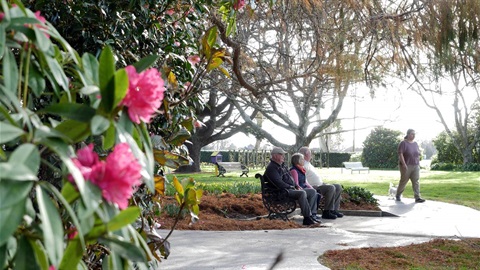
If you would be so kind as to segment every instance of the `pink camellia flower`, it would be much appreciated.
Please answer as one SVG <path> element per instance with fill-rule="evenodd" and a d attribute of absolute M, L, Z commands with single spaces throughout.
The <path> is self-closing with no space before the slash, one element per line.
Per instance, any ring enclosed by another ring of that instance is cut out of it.
<path fill-rule="evenodd" d="M 200 58 L 198 55 L 190 55 L 192 56 L 188 56 L 187 60 L 193 65 L 194 65 L 200 62 L 201 59 Z"/>
<path fill-rule="evenodd" d="M 161 78 L 161 74 L 156 69 L 152 68 L 138 74 L 136 70 L 133 66 L 128 66 L 125 68 L 128 75 L 129 81 L 129 87 L 126 95 L 120 104 L 128 107 L 128 114 L 131 121 L 138 124 L 142 121 L 146 123 L 150 122 L 153 115 L 160 106 L 164 96 L 165 87 L 163 79 Z"/>
<path fill-rule="evenodd" d="M 72 159 L 73 163 L 77 166 L 85 179 L 91 179 L 91 174 L 93 170 L 99 162 L 99 158 L 97 154 L 93 151 L 93 144 L 88 145 L 88 146 L 81 149 L 77 151 L 77 158 Z M 72 177 L 70 175 L 69 180 L 72 182 L 74 182 Z"/>
<path fill-rule="evenodd" d="M 74 227 L 67 235 L 68 239 L 71 240 L 75 238 L 78 234 L 78 232 Z"/>
<path fill-rule="evenodd" d="M 45 26 L 46 20 L 43 16 L 40 15 L 40 11 L 37 11 L 34 13 L 36 18 L 42 23 L 40 24 L 35 24 L 34 26 L 41 30 L 47 38 L 50 38 L 50 35 L 46 33 L 47 27 Z"/>
<path fill-rule="evenodd" d="M 90 145 L 77 151 L 77 158 L 72 159 L 74 163 L 80 170 L 85 179 L 91 182 L 100 188 L 102 192 L 102 196 L 106 201 L 117 204 L 120 209 L 125 209 L 128 205 L 128 201 L 131 197 L 134 191 L 134 187 L 141 184 L 141 166 L 135 158 L 127 143 L 119 143 L 106 159 L 106 161 L 99 160 L 98 156 L 93 150 L 93 144 Z M 68 180 L 73 181 L 70 175 Z"/>
<path fill-rule="evenodd" d="M 5 15 L 3 12 L 0 12 L 0 22 L 4 19 Z"/>
<path fill-rule="evenodd" d="M 175 10 L 172 8 L 173 9 L 168 9 L 166 12 L 166 14 L 170 16 L 174 14 Z"/>
<path fill-rule="evenodd" d="M 246 5 L 246 1 L 244 0 L 235 0 L 235 2 L 233 6 L 234 9 L 236 10 L 240 10 Z"/>
<path fill-rule="evenodd" d="M 102 191 L 102 195 L 106 201 L 116 203 L 120 209 L 124 209 L 128 206 L 128 202 L 134 191 L 133 187 L 141 184 L 141 166 L 136 160 L 127 143 L 122 143 L 117 145 L 116 145 L 112 153 L 107 157 L 105 166 L 103 168 L 103 175 L 100 177 L 94 177 L 91 181 L 99 187 Z"/>

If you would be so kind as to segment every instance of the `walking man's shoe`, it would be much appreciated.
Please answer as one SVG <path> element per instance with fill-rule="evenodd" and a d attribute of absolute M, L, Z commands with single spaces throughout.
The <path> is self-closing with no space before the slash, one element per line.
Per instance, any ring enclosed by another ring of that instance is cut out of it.
<path fill-rule="evenodd" d="M 396 196 L 396 201 L 401 201 L 401 200 L 400 196 Z"/>
<path fill-rule="evenodd" d="M 425 200 L 421 198 L 418 198 L 416 199 L 415 200 L 416 203 L 421 203 L 425 202 Z"/>

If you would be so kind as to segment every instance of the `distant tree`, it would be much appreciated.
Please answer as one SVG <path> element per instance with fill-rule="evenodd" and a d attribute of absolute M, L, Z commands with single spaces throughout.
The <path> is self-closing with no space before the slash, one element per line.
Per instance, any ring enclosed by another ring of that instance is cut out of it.
<path fill-rule="evenodd" d="M 451 136 L 450 136 L 444 131 L 439 134 L 433 141 L 434 146 L 437 150 L 437 156 L 435 162 L 451 163 L 456 164 L 463 164 L 463 158 L 461 152 L 456 148 L 454 144 Z M 457 134 L 453 134 L 453 137 L 457 136 Z"/>
<path fill-rule="evenodd" d="M 249 124 L 248 132 L 259 138 L 267 139 L 270 144 L 280 146 L 290 151 L 295 151 L 302 146 L 308 145 L 317 138 L 341 131 L 327 129 L 336 123 L 345 98 L 354 85 L 365 80 L 372 86 L 378 85 L 387 73 L 388 58 L 374 56 L 387 51 L 375 50 L 364 40 L 372 40 L 367 36 L 372 33 L 364 30 L 371 25 L 369 18 L 373 9 L 378 7 L 367 4 L 358 4 L 347 1 L 330 2 L 327 6 L 320 1 L 284 1 L 275 5 L 271 10 L 263 10 L 251 17 L 246 13 L 239 17 L 238 34 L 230 38 L 221 34 L 222 41 L 232 49 L 233 75 L 242 88 L 238 91 L 234 88 L 228 93 L 241 113 L 243 120 Z M 250 117 L 250 110 L 259 110 L 265 120 L 277 126 L 282 134 L 292 134 L 295 139 L 289 142 L 282 142 L 281 137 L 255 123 L 255 119 Z M 219 20 L 213 19 L 214 23 L 222 30 L 227 31 Z M 389 41 L 376 40 L 376 44 L 383 48 L 381 44 Z M 245 104 L 249 105 L 250 109 L 244 110 Z"/>
<path fill-rule="evenodd" d="M 401 141 L 402 132 L 381 127 L 377 127 L 369 134 L 363 143 L 362 162 L 364 166 L 375 168 L 396 168 L 398 165 L 398 156 L 397 151 L 398 145 Z"/>
<path fill-rule="evenodd" d="M 426 159 L 431 159 L 432 157 L 433 156 L 437 154 L 437 151 L 434 144 L 432 140 L 427 140 L 429 141 L 423 141 L 419 143 L 421 148 L 422 149 L 423 149 Z"/>

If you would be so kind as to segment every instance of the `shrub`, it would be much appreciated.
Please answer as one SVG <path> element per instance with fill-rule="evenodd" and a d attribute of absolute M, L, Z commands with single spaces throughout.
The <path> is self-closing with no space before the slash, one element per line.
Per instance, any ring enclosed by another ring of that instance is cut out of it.
<path fill-rule="evenodd" d="M 351 187 L 344 188 L 344 192 L 348 194 L 349 195 L 349 199 L 350 201 L 358 204 L 364 202 L 369 204 L 378 205 L 378 200 L 372 196 L 374 194 L 364 188 L 355 186 L 353 186 Z"/>
<path fill-rule="evenodd" d="M 459 166 L 452 163 L 440 162 L 439 162 L 431 165 L 431 170 L 448 171 L 453 171 L 457 169 L 458 167 Z"/>
<path fill-rule="evenodd" d="M 387 168 L 392 169 L 398 167 L 398 158 L 397 151 L 398 145 L 401 141 L 400 136 L 402 134 L 401 132 L 388 129 L 380 127 L 373 130 L 367 137 L 363 144 L 362 161 L 363 165 L 367 167 L 376 168 Z"/>
<path fill-rule="evenodd" d="M 462 170 L 465 171 L 480 171 L 480 164 L 478 163 L 466 163 L 468 164 L 463 164 L 462 166 Z"/>

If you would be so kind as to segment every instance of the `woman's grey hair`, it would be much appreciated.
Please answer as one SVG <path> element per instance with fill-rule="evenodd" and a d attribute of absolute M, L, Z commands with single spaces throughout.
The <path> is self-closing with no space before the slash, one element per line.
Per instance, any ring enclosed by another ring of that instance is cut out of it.
<path fill-rule="evenodd" d="M 304 155 L 300 153 L 294 153 L 291 158 L 291 162 L 293 166 L 294 165 L 300 164 L 300 160 L 304 159 Z"/>

